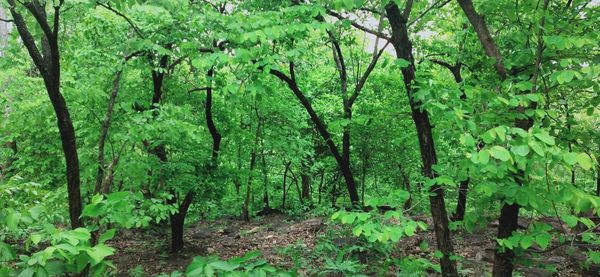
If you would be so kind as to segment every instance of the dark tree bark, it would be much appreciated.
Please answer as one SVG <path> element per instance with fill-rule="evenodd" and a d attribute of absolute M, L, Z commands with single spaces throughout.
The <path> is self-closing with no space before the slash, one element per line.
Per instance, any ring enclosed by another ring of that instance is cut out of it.
<path fill-rule="evenodd" d="M 243 221 L 250 222 L 250 203 L 252 196 L 252 183 L 254 170 L 256 166 L 257 150 L 261 139 L 261 135 L 262 121 L 260 116 L 259 116 L 257 107 L 255 105 L 254 109 L 256 113 L 257 117 L 257 124 L 255 136 L 255 140 L 253 148 L 251 154 L 249 169 L 250 172 L 248 177 L 247 184 L 247 188 L 244 202 L 242 208 L 242 212 L 241 217 Z"/>
<path fill-rule="evenodd" d="M 503 62 L 502 56 L 492 36 L 491 35 L 483 16 L 477 13 L 475 9 L 471 0 L 457 0 L 457 1 L 464 12 L 475 31 L 483 48 L 484 48 L 486 55 L 495 59 L 496 60 L 495 67 L 496 70 L 503 80 L 509 77 Z"/>
<path fill-rule="evenodd" d="M 433 168 L 437 161 L 431 126 L 427 111 L 421 110 L 421 103 L 414 99 L 413 96 L 416 91 L 414 84 L 416 81 L 414 59 L 412 53 L 412 44 L 408 36 L 407 20 L 411 10 L 412 0 L 409 0 L 403 12 L 402 13 L 396 4 L 391 3 L 386 6 L 386 15 L 390 23 L 392 31 L 391 42 L 395 49 L 398 58 L 402 58 L 410 63 L 407 67 L 402 68 L 402 72 L 404 83 L 408 96 L 413 120 L 415 124 L 417 132 L 423 166 L 423 175 L 428 178 L 432 179 L 436 177 Z M 451 258 L 454 252 L 448 225 L 448 218 L 444 200 L 443 188 L 437 184 L 433 184 L 430 188 L 430 207 L 434 224 L 434 228 L 438 250 L 444 255 L 439 259 L 443 276 L 458 276 L 456 264 Z"/>
<path fill-rule="evenodd" d="M 213 119 L 212 104 L 212 95 L 213 91 L 212 84 L 212 80 L 214 76 L 214 69 L 212 68 L 207 71 L 207 77 L 209 84 L 206 89 L 205 114 L 206 123 L 212 138 L 212 148 L 210 160 L 206 171 L 208 179 L 217 167 L 222 136 L 217 129 Z M 195 194 L 195 190 L 189 190 L 180 204 L 177 213 L 173 214 L 170 219 L 171 223 L 172 243 L 172 251 L 177 252 L 183 249 L 184 244 L 183 239 L 183 233 L 185 220 L 188 210 L 194 200 Z"/>
<path fill-rule="evenodd" d="M 452 217 L 453 222 L 454 221 L 460 221 L 464 220 L 465 213 L 467 201 L 468 189 L 470 181 L 469 177 L 467 179 L 460 182 L 458 190 L 458 196 L 456 210 Z"/>
<path fill-rule="evenodd" d="M 287 196 L 286 185 L 288 172 L 291 164 L 290 162 L 286 162 L 284 163 L 285 167 L 283 177 L 283 189 L 282 206 L 282 210 L 285 210 L 286 196 Z"/>
<path fill-rule="evenodd" d="M 268 184 L 269 180 L 268 177 L 268 170 L 266 161 L 265 157 L 264 146 L 264 142 L 261 138 L 261 162 L 263 178 L 263 184 L 264 188 L 263 195 L 263 202 L 264 204 L 263 211 L 269 211 L 270 209 L 269 203 Z"/>
<path fill-rule="evenodd" d="M 319 206 L 321 204 L 322 194 L 322 190 L 324 179 L 325 174 L 325 170 L 322 170 L 320 177 L 320 181 L 318 187 L 318 202 Z M 600 181 L 600 178 L 599 179 Z"/>
<path fill-rule="evenodd" d="M 340 152 L 337 145 L 333 141 L 327 127 L 321 118 L 315 112 L 311 104 L 299 88 L 296 81 L 294 69 L 294 63 L 290 62 L 289 67 L 290 75 L 289 77 L 282 72 L 274 69 L 270 69 L 270 73 L 285 82 L 299 100 L 308 113 L 318 132 L 325 141 L 330 151 L 334 157 L 344 178 L 352 205 L 359 205 L 359 197 L 350 162 L 350 148 L 351 144 L 350 133 L 350 126 L 345 126 L 342 135 L 342 151 Z M 352 108 L 354 103 L 360 94 L 368 78 L 375 67 L 387 44 L 380 50 L 374 47 L 372 58 L 362 75 L 356 80 L 356 84 L 352 92 L 348 92 L 348 76 L 341 47 L 337 38 L 331 31 L 327 32 L 332 43 L 333 55 L 337 70 L 339 74 L 341 93 L 343 104 L 344 119 L 350 121 L 352 118 Z M 380 31 L 383 25 L 380 21 L 379 27 Z M 317 20 L 324 20 L 321 16 Z M 378 45 L 378 37 L 375 44 Z"/>
<path fill-rule="evenodd" d="M 122 74 L 122 70 L 119 70 L 115 75 L 113 83 L 113 87 L 109 99 L 106 113 L 101 126 L 101 132 L 98 144 L 98 168 L 96 178 L 94 193 L 101 193 L 99 192 L 107 193 L 109 188 L 108 184 L 104 186 L 107 189 L 103 189 L 103 183 L 108 182 L 106 176 L 113 176 L 113 172 L 117 159 L 115 158 L 111 163 L 110 169 L 105 162 L 105 144 L 108 137 L 108 134 L 112 119 L 114 107 L 119 90 L 119 85 Z M 105 174 L 108 168 L 108 174 Z"/>
<path fill-rule="evenodd" d="M 184 245 L 184 241 L 183 239 L 185 218 L 188 210 L 193 200 L 194 194 L 188 193 L 180 204 L 177 213 L 170 216 L 171 234 L 171 249 L 173 252 L 177 252 L 183 249 Z"/>
<path fill-rule="evenodd" d="M 464 220 L 465 212 L 467 203 L 468 187 L 469 189 L 470 178 L 466 177 L 468 178 L 460 182 L 458 189 L 457 205 L 454 213 L 451 217 L 451 221 L 460 221 Z M 451 64 L 445 61 L 437 59 L 431 59 L 432 62 L 448 69 L 451 73 L 456 83 L 458 84 L 462 83 L 463 79 L 461 73 L 462 63 L 459 61 L 453 64 Z M 460 99 L 466 100 L 466 96 L 461 86 L 461 92 Z"/>
<path fill-rule="evenodd" d="M 404 210 L 408 210 L 411 208 L 412 204 L 412 194 L 409 174 L 401 164 L 398 164 L 398 166 L 402 180 L 403 185 L 402 183 L 404 189 L 410 194 L 408 199 L 405 202 L 403 208 Z"/>
<path fill-rule="evenodd" d="M 64 155 L 66 162 L 66 173 L 70 222 L 73 229 L 83 225 L 80 219 L 82 209 L 82 205 L 80 193 L 80 185 L 81 185 L 75 132 L 68 108 L 64 98 L 60 91 L 60 54 L 58 40 L 59 17 L 60 13 L 61 5 L 55 6 L 54 10 L 53 27 L 49 24 L 44 5 L 37 0 L 33 0 L 24 4 L 25 7 L 34 17 L 43 34 L 41 38 L 42 52 L 40 52 L 31 33 L 23 17 L 17 10 L 14 0 L 7 0 L 13 20 L 21 39 L 34 63 L 42 76 L 48 95 L 54 109 L 61 140 Z M 64 2 L 60 0 L 60 5 Z"/>
<path fill-rule="evenodd" d="M 299 201 L 300 201 L 301 205 L 304 205 L 304 200 L 302 196 L 302 193 L 300 187 L 298 183 L 298 179 L 294 173 L 293 170 L 290 169 L 290 173 L 292 177 L 292 182 L 293 182 L 297 192 Z"/>
<path fill-rule="evenodd" d="M 351 202 L 354 203 L 358 203 L 359 199 L 355 181 L 350 166 L 343 158 L 325 124 L 314 110 L 309 100 L 305 96 L 296 83 L 294 75 L 290 78 L 282 72 L 271 68 L 270 73 L 286 83 L 290 89 L 299 100 L 309 115 L 318 132 L 326 143 L 335 159 L 346 182 L 347 187 Z M 290 67 L 293 74 L 293 66 L 291 63 Z"/>
<path fill-rule="evenodd" d="M 600 196 L 600 163 L 597 167 L 596 174 L 596 186 L 597 184 L 596 191 L 596 196 Z"/>
<path fill-rule="evenodd" d="M 302 187 L 301 196 L 304 200 L 310 202 L 311 182 L 311 176 L 305 172 L 300 173 Z"/>
<path fill-rule="evenodd" d="M 483 16 L 477 13 L 471 0 L 457 0 L 473 27 L 487 55 L 496 59 L 495 69 L 501 80 L 508 78 L 508 74 L 503 63 L 502 56 L 490 34 Z M 504 239 L 510 237 L 517 229 L 520 206 L 515 203 L 512 204 L 504 203 L 500 213 L 498 232 L 498 239 Z M 514 269 L 514 260 L 515 253 L 509 249 L 501 249 L 498 245 L 494 255 L 493 277 L 507 277 L 511 276 Z M 545 15 L 542 15 L 539 24 L 540 28 L 538 36 L 533 72 L 531 80 L 532 84 L 531 93 L 536 93 L 537 87 L 537 82 L 542 54 L 544 50 L 544 43 L 542 38 L 544 33 Z M 526 116 L 523 118 L 515 120 L 515 126 L 527 131 L 533 126 L 533 119 Z M 514 176 L 515 183 L 520 186 L 527 182 L 524 172 L 520 170 Z M 525 115 L 526 107 L 520 105 L 515 112 Z M 544 12 L 548 9 L 549 0 L 544 0 L 543 8 Z M 535 109 L 537 105 L 534 101 L 528 108 Z"/>

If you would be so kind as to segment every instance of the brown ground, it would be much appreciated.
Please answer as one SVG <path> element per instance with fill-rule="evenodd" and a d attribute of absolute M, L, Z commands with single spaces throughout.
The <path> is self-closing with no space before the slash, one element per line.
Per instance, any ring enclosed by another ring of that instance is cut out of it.
<path fill-rule="evenodd" d="M 300 240 L 311 250 L 320 235 L 327 228 L 336 227 L 323 224 L 323 219 L 315 218 L 304 220 L 291 220 L 282 214 L 272 214 L 248 223 L 232 218 L 225 218 L 208 222 L 201 222 L 186 229 L 185 248 L 180 254 L 169 254 L 168 249 L 169 235 L 167 229 L 163 232 L 151 231 L 124 231 L 109 243 L 118 250 L 112 258 L 118 269 L 118 276 L 136 276 L 130 273 L 139 265 L 138 271 L 143 269 L 146 277 L 176 270 L 183 272 L 194 256 L 217 255 L 225 259 L 240 255 L 253 250 L 260 250 L 269 262 L 276 266 L 289 267 L 292 261 L 280 254 L 279 250 Z M 470 276 L 485 276 L 484 272 L 490 272 L 493 255 L 493 238 L 496 227 L 492 225 L 484 231 L 470 233 L 462 232 L 454 236 L 456 253 L 465 259 L 460 262 L 463 274 Z M 535 256 L 527 255 L 533 262 L 531 266 L 519 266 L 518 270 L 525 276 L 599 276 L 597 272 L 578 273 L 574 255 L 567 254 L 564 246 Z M 399 243 L 401 255 L 411 254 L 416 256 L 431 257 L 431 249 L 435 245 L 433 235 L 430 231 L 419 233 L 413 237 L 404 239 Z M 552 274 L 538 266 L 539 262 L 554 266 L 558 271 Z M 429 252 L 424 252 L 418 247 L 424 239 L 430 244 Z M 421 219 L 431 226 L 430 219 Z"/>

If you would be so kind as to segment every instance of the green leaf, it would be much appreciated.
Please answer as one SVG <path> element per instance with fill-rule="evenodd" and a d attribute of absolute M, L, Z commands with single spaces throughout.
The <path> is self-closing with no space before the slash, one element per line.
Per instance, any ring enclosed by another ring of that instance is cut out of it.
<path fill-rule="evenodd" d="M 204 268 L 207 264 L 207 262 L 206 258 L 202 257 L 195 257 L 191 263 L 187 266 L 186 271 L 186 276 L 193 277 L 200 276 L 204 276 Z"/>
<path fill-rule="evenodd" d="M 553 137 L 548 134 L 548 133 L 543 132 L 541 133 L 536 133 L 535 136 L 536 137 L 543 142 L 548 145 L 555 145 L 555 141 Z"/>
<path fill-rule="evenodd" d="M 408 67 L 410 64 L 410 62 L 404 59 L 400 58 L 399 58 L 395 60 L 394 64 L 399 67 L 402 68 Z"/>
<path fill-rule="evenodd" d="M 8 262 L 13 260 L 16 258 L 16 254 L 14 250 L 7 244 L 1 241 L 0 242 L 0 262 Z"/>
<path fill-rule="evenodd" d="M 566 214 L 568 215 L 562 215 L 561 218 L 567 225 L 567 226 L 571 228 L 576 226 L 578 221 L 578 219 L 576 216 L 570 215 Z"/>
<path fill-rule="evenodd" d="M 413 221 L 408 221 L 406 225 L 404 231 L 405 232 L 408 237 L 409 235 L 409 237 L 414 235 L 417 227 L 417 224 Z"/>
<path fill-rule="evenodd" d="M 41 241 L 42 237 L 43 236 L 37 233 L 34 233 L 30 235 L 31 242 L 36 245 Z"/>
<path fill-rule="evenodd" d="M 561 72 L 559 72 L 556 76 L 556 78 L 559 84 L 563 84 L 572 81 L 572 80 L 575 75 L 575 71 L 571 70 L 565 70 Z"/>
<path fill-rule="evenodd" d="M 588 170 L 592 168 L 592 161 L 589 155 L 585 153 L 581 153 L 577 154 L 577 161 L 582 168 L 586 170 Z"/>
<path fill-rule="evenodd" d="M 484 149 L 485 150 L 481 150 L 478 154 L 478 159 L 479 163 L 483 164 L 484 165 L 489 163 L 490 154 L 489 151 Z"/>
<path fill-rule="evenodd" d="M 496 137 L 496 133 L 495 129 L 490 129 L 482 135 L 481 136 L 481 137 L 486 144 L 489 144 L 494 141 Z"/>
<path fill-rule="evenodd" d="M 241 265 L 231 264 L 230 263 L 223 261 L 214 261 L 216 262 L 211 262 L 209 265 L 215 269 L 223 271 L 231 272 L 238 268 Z"/>
<path fill-rule="evenodd" d="M 93 266 L 98 264 L 103 261 L 105 257 L 109 256 L 114 254 L 114 249 L 103 244 L 99 244 L 90 249 L 87 249 L 86 252 L 90 257 L 92 260 L 92 264 Z"/>
<path fill-rule="evenodd" d="M 535 242 L 543 249 L 547 248 L 552 238 L 550 234 L 546 232 L 542 232 L 544 233 L 538 234 L 535 238 Z"/>
<path fill-rule="evenodd" d="M 519 156 L 523 156 L 524 157 L 528 155 L 530 151 L 530 149 L 528 145 L 519 145 L 511 147 L 511 152 L 512 152 Z"/>
<path fill-rule="evenodd" d="M 493 157 L 502 161 L 506 161 L 510 160 L 511 156 L 508 150 L 505 148 L 501 146 L 495 146 L 490 149 L 491 154 Z"/>
<path fill-rule="evenodd" d="M 573 165 L 577 163 L 578 161 L 578 155 L 577 153 L 569 152 L 563 154 L 563 160 L 569 165 Z"/>
<path fill-rule="evenodd" d="M 534 240 L 532 236 L 524 236 L 519 242 L 521 246 L 523 249 L 527 249 L 531 246 L 533 245 Z"/>
<path fill-rule="evenodd" d="M 104 207 L 106 206 L 101 203 L 97 203 L 99 204 L 92 204 L 86 205 L 82 212 L 82 216 L 89 217 L 96 217 L 103 213 L 105 211 Z"/>
<path fill-rule="evenodd" d="M 113 238 L 116 232 L 116 229 L 110 229 L 105 232 L 99 237 L 98 242 L 102 244 L 103 243 Z"/>
<path fill-rule="evenodd" d="M 532 140 L 528 144 L 535 153 L 543 157 L 545 154 L 544 150 L 539 143 L 536 142 Z"/>
<path fill-rule="evenodd" d="M 21 216 L 19 213 L 12 211 L 10 211 L 9 209 L 8 214 L 6 217 L 6 222 L 8 229 L 12 231 L 16 231 L 18 224 L 20 220 Z"/>

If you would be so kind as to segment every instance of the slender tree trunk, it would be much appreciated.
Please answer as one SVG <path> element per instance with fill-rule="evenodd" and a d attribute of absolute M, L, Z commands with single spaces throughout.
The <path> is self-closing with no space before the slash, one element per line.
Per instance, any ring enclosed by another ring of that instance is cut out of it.
<path fill-rule="evenodd" d="M 270 69 L 270 73 L 286 83 L 290 89 L 299 100 L 309 115 L 318 132 L 326 143 L 330 151 L 336 160 L 336 161 L 345 180 L 351 202 L 355 204 L 359 202 L 359 198 L 354 178 L 348 160 L 344 159 L 338 148 L 334 142 L 324 122 L 317 114 L 314 110 L 311 104 L 297 85 L 293 71 L 293 64 L 290 64 L 290 73 L 293 77 L 289 77 L 282 72 L 274 69 Z"/>
<path fill-rule="evenodd" d="M 320 206 L 321 202 L 322 194 L 322 189 L 324 180 L 325 172 L 326 171 L 322 170 L 320 180 L 318 187 L 318 203 Z"/>
<path fill-rule="evenodd" d="M 214 69 L 211 68 L 207 73 L 207 77 L 209 81 L 209 85 L 206 90 L 205 115 L 206 123 L 212 138 L 212 149 L 209 163 L 206 170 L 207 174 L 206 178 L 210 178 L 212 173 L 216 168 L 218 164 L 218 158 L 220 149 L 221 135 L 217 129 L 213 119 L 212 106 L 212 79 L 214 76 Z M 185 196 L 183 200 L 179 205 L 178 212 L 170 216 L 171 228 L 172 251 L 177 252 L 183 249 L 184 243 L 183 239 L 185 219 L 189 208 L 194 200 L 195 194 L 194 189 L 190 189 Z"/>
<path fill-rule="evenodd" d="M 258 124 L 257 124 L 255 138 L 255 143 L 253 149 L 251 153 L 250 166 L 249 168 L 250 172 L 248 178 L 245 200 L 242 209 L 242 216 L 241 216 L 244 221 L 249 222 L 250 220 L 250 202 L 252 198 L 252 182 L 254 170 L 256 165 L 257 151 L 258 146 L 261 138 L 261 132 L 262 122 L 260 116 L 258 116 L 258 111 L 256 107 L 253 108 L 256 110 Z"/>
<path fill-rule="evenodd" d="M 270 208 L 269 204 L 268 185 L 268 170 L 265 157 L 264 149 L 264 145 L 261 139 L 261 156 L 262 170 L 263 178 L 264 192 L 263 196 L 264 210 L 269 210 Z"/>
<path fill-rule="evenodd" d="M 596 174 L 596 196 L 600 196 L 600 163 L 597 167 Z"/>
<path fill-rule="evenodd" d="M 468 188 L 470 181 L 469 177 L 465 180 L 461 181 L 459 186 L 458 193 L 458 198 L 457 203 L 456 210 L 452 218 L 453 221 L 460 221 L 464 220 L 465 213 L 467 200 Z"/>
<path fill-rule="evenodd" d="M 421 109 L 421 103 L 414 99 L 413 96 L 416 91 L 412 84 L 416 81 L 414 60 L 412 53 L 412 44 L 408 36 L 407 20 L 411 10 L 412 2 L 413 1 L 409 0 L 403 13 L 401 12 L 396 4 L 391 3 L 386 6 L 386 14 L 392 28 L 392 35 L 391 42 L 395 49 L 398 57 L 410 62 L 408 66 L 402 69 L 402 73 L 406 90 L 408 95 L 413 120 L 415 124 L 418 138 L 423 166 L 423 175 L 428 178 L 432 179 L 436 177 L 433 168 L 437 161 L 431 126 L 427 112 Z M 435 234 L 438 250 L 444 255 L 439 259 L 443 276 L 458 276 L 458 273 L 455 261 L 450 258 L 454 252 L 450 233 L 447 213 L 445 205 L 443 188 L 437 184 L 433 184 L 429 189 L 430 195 L 429 199 Z"/>
<path fill-rule="evenodd" d="M 170 216 L 171 232 L 171 248 L 172 252 L 177 252 L 183 249 L 184 243 L 183 237 L 184 233 L 184 224 L 188 209 L 192 202 L 194 197 L 193 193 L 188 193 L 179 206 L 177 213 Z"/>
<path fill-rule="evenodd" d="M 253 150 L 251 154 L 250 167 L 250 172 L 248 178 L 247 186 L 246 191 L 244 203 L 242 209 L 242 220 L 249 222 L 250 220 L 250 203 L 252 195 L 252 176 L 254 171 L 256 160 L 256 150 Z"/>
<path fill-rule="evenodd" d="M 502 56 L 489 32 L 483 16 L 477 13 L 471 0 L 457 0 L 462 9 L 473 27 L 487 55 L 496 60 L 495 69 L 501 80 L 505 80 L 508 76 L 508 74 L 503 63 Z M 499 220 L 498 235 L 498 239 L 504 239 L 509 237 L 517 230 L 520 205 L 514 203 L 512 204 L 504 203 L 501 212 Z M 507 277 L 511 276 L 514 269 L 514 264 L 513 260 L 515 255 L 511 249 L 501 249 L 497 246 L 494 259 L 493 274 L 494 277 Z M 535 95 L 537 88 L 537 80 L 539 72 L 542 54 L 544 50 L 543 36 L 544 32 L 545 18 L 545 13 L 541 18 L 539 23 L 540 29 L 538 34 L 533 73 L 531 80 L 532 86 L 531 93 Z M 515 126 L 526 131 L 530 129 L 533 124 L 533 120 L 527 117 L 524 119 L 519 119 L 515 120 Z M 515 181 L 519 186 L 527 182 L 524 172 L 520 170 L 515 176 Z M 517 113 L 525 114 L 526 108 L 522 106 L 517 108 Z M 549 0 L 544 0 L 543 11 L 546 12 L 549 4 Z M 536 109 L 536 102 L 530 104 L 529 108 Z"/>
<path fill-rule="evenodd" d="M 409 194 L 409 198 L 405 201 L 404 206 L 403 205 L 404 210 L 408 210 L 411 208 L 412 204 L 412 194 L 410 180 L 409 175 L 401 164 L 398 164 L 399 170 L 401 175 L 403 186 L 403 187 Z"/>
<path fill-rule="evenodd" d="M 292 176 L 292 181 L 294 184 L 297 191 L 298 197 L 301 204 L 302 205 L 304 205 L 304 200 L 302 196 L 302 193 L 300 187 L 298 183 L 298 179 L 292 170 L 290 168 L 290 173 Z"/>
<path fill-rule="evenodd" d="M 105 162 L 105 151 L 104 149 L 110 126 L 112 122 L 112 118 L 114 107 L 119 90 L 119 84 L 123 70 L 119 70 L 115 75 L 113 83 L 113 88 L 110 95 L 107 107 L 107 111 L 103 120 L 101 127 L 101 132 L 98 144 L 98 167 L 95 185 L 94 193 L 100 193 L 102 189 L 102 186 L 105 181 L 105 171 L 107 166 Z M 114 169 L 114 166 L 110 167 Z"/>
<path fill-rule="evenodd" d="M 292 164 L 286 161 L 285 166 L 283 178 L 283 189 L 282 206 L 282 210 L 285 210 L 285 206 L 287 193 L 286 188 L 287 177 L 290 165 Z"/>
<path fill-rule="evenodd" d="M 55 6 L 54 11 L 53 25 L 51 28 L 48 21 L 45 9 L 45 3 L 41 3 L 36 0 L 23 4 L 35 18 L 43 34 L 41 40 L 42 51 L 39 50 L 25 20 L 18 11 L 14 0 L 7 0 L 13 20 L 21 39 L 34 63 L 41 74 L 50 100 L 54 109 L 61 140 L 64 155 L 66 162 L 66 173 L 69 208 L 69 212 L 71 227 L 74 229 L 83 225 L 80 219 L 82 207 L 80 188 L 81 183 L 80 179 L 79 164 L 75 132 L 69 111 L 64 98 L 60 91 L 60 53 L 58 43 L 58 25 L 61 6 Z"/>
<path fill-rule="evenodd" d="M 468 177 L 466 180 L 461 181 L 459 185 L 458 192 L 457 204 L 455 212 L 451 218 L 454 221 L 462 221 L 464 218 L 466 208 L 468 191 L 470 180 Z M 432 59 L 432 63 L 433 62 L 446 68 L 451 72 L 453 76 L 456 83 L 460 85 L 463 80 L 461 73 L 462 64 L 459 59 L 454 65 L 447 62 L 440 60 Z M 464 92 L 462 87 L 460 87 L 461 92 L 460 99 L 465 101 L 467 97 Z"/>
<path fill-rule="evenodd" d="M 301 193 L 301 197 L 306 201 L 310 202 L 310 198 L 311 180 L 311 176 L 306 173 L 307 172 L 302 172 L 300 176 L 301 178 L 302 189 Z"/>

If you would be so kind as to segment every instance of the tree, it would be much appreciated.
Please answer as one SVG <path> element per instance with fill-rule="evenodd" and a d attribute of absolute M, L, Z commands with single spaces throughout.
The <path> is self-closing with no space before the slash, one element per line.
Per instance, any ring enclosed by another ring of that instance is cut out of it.
<path fill-rule="evenodd" d="M 55 112 L 64 155 L 66 162 L 66 174 L 69 203 L 69 212 L 71 227 L 74 229 L 83 225 L 80 219 L 82 208 L 80 188 L 81 184 L 79 168 L 79 158 L 77 152 L 77 146 L 74 128 L 65 99 L 60 91 L 60 78 L 61 74 L 59 40 L 59 32 L 60 12 L 64 1 L 60 1 L 54 8 L 51 28 L 45 8 L 46 3 L 33 0 L 22 5 L 31 13 L 42 32 L 40 40 L 41 51 L 28 27 L 27 22 L 18 10 L 14 0 L 7 0 L 14 23 L 21 38 L 32 60 L 43 79 L 49 97 Z"/>

